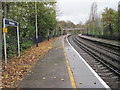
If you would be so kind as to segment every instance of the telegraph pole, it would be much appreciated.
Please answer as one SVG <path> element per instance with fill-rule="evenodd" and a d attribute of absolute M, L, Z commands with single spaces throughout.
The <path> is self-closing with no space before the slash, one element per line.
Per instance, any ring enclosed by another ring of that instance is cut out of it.
<path fill-rule="evenodd" d="M 36 47 L 38 47 L 38 32 L 37 19 L 37 7 L 36 0 L 35 1 L 35 7 L 36 17 L 35 15 L 36 21 Z"/>

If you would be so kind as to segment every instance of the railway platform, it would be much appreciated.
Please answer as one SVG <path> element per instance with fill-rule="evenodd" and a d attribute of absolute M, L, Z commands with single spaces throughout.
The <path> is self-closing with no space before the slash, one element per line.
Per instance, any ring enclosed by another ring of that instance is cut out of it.
<path fill-rule="evenodd" d="M 89 39 L 98 41 L 103 42 L 110 44 L 116 45 L 120 45 L 120 41 L 112 40 L 104 39 L 93 37 L 82 35 L 78 35 L 81 37 Z"/>
<path fill-rule="evenodd" d="M 109 87 L 98 75 L 87 63 L 77 52 L 71 45 L 68 41 L 66 37 L 64 36 L 62 37 L 61 37 L 54 43 L 54 47 L 41 59 L 40 59 L 36 65 L 28 75 L 27 74 L 23 81 L 19 84 L 18 88 L 89 88 L 91 89 L 96 88 L 94 89 L 99 88 L 103 90 L 110 89 Z"/>

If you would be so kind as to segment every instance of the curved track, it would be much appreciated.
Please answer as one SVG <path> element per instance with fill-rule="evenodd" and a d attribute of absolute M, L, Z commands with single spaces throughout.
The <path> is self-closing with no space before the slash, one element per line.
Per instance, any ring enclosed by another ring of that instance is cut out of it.
<path fill-rule="evenodd" d="M 93 65 L 93 61 L 89 61 L 88 62 L 90 65 L 91 63 L 92 62 L 92 68 L 94 68 L 94 69 L 106 82 L 111 88 L 117 88 L 118 84 L 119 84 L 120 68 L 120 56 L 118 51 L 120 48 L 118 45 L 114 45 L 103 42 L 96 41 L 88 39 L 75 35 L 72 35 L 68 37 L 69 42 L 74 46 L 72 47 L 74 47 L 76 43 L 76 46 L 83 50 L 87 53 L 93 58 L 95 59 L 95 61 Z M 113 79 L 112 79 L 113 83 L 116 82 L 115 84 L 117 85 L 111 85 L 111 77 L 112 78 L 115 78 Z M 108 75 L 108 77 L 105 76 Z M 96 67 L 97 65 L 97 69 Z M 104 71 L 104 75 L 103 73 Z"/>

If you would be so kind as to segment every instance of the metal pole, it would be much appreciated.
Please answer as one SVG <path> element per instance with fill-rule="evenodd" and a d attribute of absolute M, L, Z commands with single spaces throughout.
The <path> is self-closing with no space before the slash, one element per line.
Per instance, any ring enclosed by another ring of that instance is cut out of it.
<path fill-rule="evenodd" d="M 3 32 L 4 44 L 4 49 L 5 61 L 6 65 L 7 63 L 7 58 L 6 45 L 6 34 L 7 33 Z M 5 28 L 5 17 L 3 20 L 3 28 Z"/>
<path fill-rule="evenodd" d="M 5 60 L 6 65 L 7 63 L 7 57 L 6 44 L 6 34 L 7 33 L 3 32 L 4 44 L 4 54 L 5 58 L 4 56 Z M 7 9 L 6 2 L 4 2 L 4 15 L 3 24 L 3 28 L 7 27 L 5 25 L 5 19 L 7 16 Z"/>
<path fill-rule="evenodd" d="M 49 28 L 48 30 L 48 42 L 49 40 Z"/>
<path fill-rule="evenodd" d="M 52 33 L 53 39 L 54 37 L 54 31 L 53 29 Z"/>
<path fill-rule="evenodd" d="M 19 37 L 19 24 L 18 22 L 17 29 L 17 34 L 18 46 L 18 56 L 20 56 L 20 48 Z"/>
<path fill-rule="evenodd" d="M 35 0 L 35 5 L 36 17 L 36 47 L 38 47 L 38 32 L 37 19 L 37 5 Z"/>
<path fill-rule="evenodd" d="M 0 0 L 0 66 L 2 67 L 2 3 Z M 2 72 L 2 68 L 1 68 L 0 67 L 0 72 Z M 2 73 L 0 73 L 0 76 L 2 76 Z M 0 78 L 0 81 L 2 81 L 2 78 Z M 1 90 L 1 89 L 0 88 L 0 90 Z"/>
<path fill-rule="evenodd" d="M 0 63 L 2 59 L 2 2 L 0 0 Z"/>
<path fill-rule="evenodd" d="M 57 37 L 57 28 L 56 26 L 55 33 Z"/>
<path fill-rule="evenodd" d="M 118 32 L 119 34 L 120 24 L 120 0 L 118 3 Z"/>

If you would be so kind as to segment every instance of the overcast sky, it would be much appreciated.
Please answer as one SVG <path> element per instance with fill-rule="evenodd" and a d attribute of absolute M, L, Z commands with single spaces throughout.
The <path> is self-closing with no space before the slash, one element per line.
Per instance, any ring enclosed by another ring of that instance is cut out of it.
<path fill-rule="evenodd" d="M 75 23 L 76 24 L 80 22 L 81 20 L 84 24 L 86 20 L 88 20 L 90 13 L 91 5 L 94 1 L 95 2 L 97 3 L 97 7 L 98 11 L 97 11 L 100 16 L 102 12 L 103 12 L 105 7 L 113 8 L 113 9 L 117 10 L 118 7 L 118 3 L 120 0 L 57 0 L 58 4 L 57 2 L 58 15 L 57 18 L 58 20 L 71 21 Z"/>

